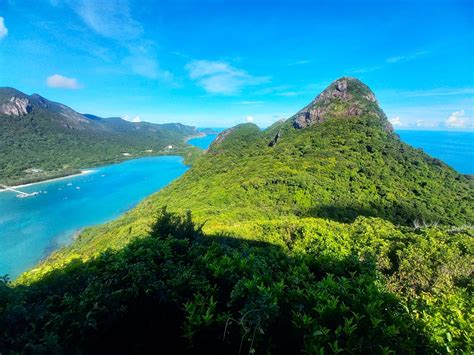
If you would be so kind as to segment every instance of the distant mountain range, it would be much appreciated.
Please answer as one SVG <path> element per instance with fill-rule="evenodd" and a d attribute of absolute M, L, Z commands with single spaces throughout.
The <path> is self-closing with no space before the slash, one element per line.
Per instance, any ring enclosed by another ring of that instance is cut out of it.
<path fill-rule="evenodd" d="M 182 154 L 186 146 L 184 140 L 191 136 L 199 134 L 194 127 L 177 123 L 159 124 L 144 122 L 129 122 L 118 117 L 104 118 L 89 114 L 81 114 L 62 104 L 50 101 L 37 94 L 27 95 L 13 88 L 0 88 L 0 161 L 0 182 L 8 184 L 33 181 L 73 173 L 78 169 L 105 163 L 119 161 L 127 158 L 153 154 Z"/>

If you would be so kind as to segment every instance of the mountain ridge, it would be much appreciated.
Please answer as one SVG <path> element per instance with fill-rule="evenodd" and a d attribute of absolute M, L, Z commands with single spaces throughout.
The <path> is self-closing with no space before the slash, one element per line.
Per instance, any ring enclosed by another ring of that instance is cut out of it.
<path fill-rule="evenodd" d="M 130 157 L 136 157 L 149 155 L 174 154 L 187 156 L 193 150 L 185 143 L 186 139 L 197 134 L 196 128 L 177 123 L 165 124 L 157 124 L 146 122 L 133 123 L 119 118 L 105 118 L 88 114 L 81 114 L 66 105 L 51 101 L 37 94 L 27 95 L 13 88 L 0 88 L 0 148 L 4 153 L 0 159 L 0 183 L 13 184 L 37 181 L 78 172 L 79 169 L 101 164 L 120 161 Z M 32 174 L 32 170 L 41 172 Z"/>
<path fill-rule="evenodd" d="M 356 115 L 340 119 L 336 116 L 301 129 L 293 126 L 295 115 L 262 131 L 254 123 L 241 124 L 221 132 L 204 155 L 198 158 L 192 168 L 179 179 L 146 200 L 124 218 L 112 223 L 120 226 L 122 221 L 139 220 L 146 225 L 151 219 L 142 217 L 153 211 L 158 212 L 162 206 L 167 206 L 172 212 L 183 213 L 191 210 L 198 223 L 206 221 L 204 232 L 236 232 L 230 226 L 249 219 L 273 219 L 293 215 L 302 218 L 326 218 L 350 224 L 359 216 L 382 218 L 401 225 L 425 224 L 468 225 L 474 222 L 473 196 L 474 181 L 458 173 L 441 161 L 402 142 L 397 134 L 385 126 L 385 115 L 380 116 L 376 115 Z M 95 237 L 108 239 L 108 233 L 101 230 Z M 132 230 L 125 240 L 137 236 Z M 275 144 L 268 144 L 275 140 L 275 134 L 280 136 Z M 138 228 L 140 234 L 144 228 Z"/>

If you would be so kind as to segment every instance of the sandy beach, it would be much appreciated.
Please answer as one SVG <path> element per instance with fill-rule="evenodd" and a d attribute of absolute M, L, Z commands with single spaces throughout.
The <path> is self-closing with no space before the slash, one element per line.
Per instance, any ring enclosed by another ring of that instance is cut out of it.
<path fill-rule="evenodd" d="M 79 173 L 56 178 L 54 178 L 37 182 L 12 186 L 7 186 L 13 189 L 18 189 L 24 187 L 42 184 L 44 183 L 48 183 L 54 181 L 62 180 L 71 178 L 83 175 L 89 174 L 95 171 L 96 170 L 84 170 Z M 8 191 L 7 189 L 0 189 L 0 193 L 3 192 Z"/>

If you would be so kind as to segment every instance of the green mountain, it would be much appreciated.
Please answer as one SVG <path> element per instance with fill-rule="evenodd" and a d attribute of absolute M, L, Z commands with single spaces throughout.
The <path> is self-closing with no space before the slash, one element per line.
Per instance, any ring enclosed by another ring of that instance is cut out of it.
<path fill-rule="evenodd" d="M 97 352 L 136 353 L 165 351 L 179 353 L 419 353 L 473 352 L 472 298 L 474 197 L 472 181 L 438 160 L 403 143 L 393 131 L 370 89 L 355 78 L 340 78 L 294 116 L 263 131 L 253 124 L 239 125 L 219 134 L 207 152 L 180 178 L 114 222 L 85 230 L 70 246 L 60 250 L 12 284 L 7 281 L 0 285 L 0 329 L 4 329 L 0 349 L 35 352 Z"/>
<path fill-rule="evenodd" d="M 0 182 L 10 184 L 21 182 L 41 180 L 51 177 L 66 175 L 76 172 L 81 168 L 123 160 L 127 158 L 153 154 L 183 154 L 185 147 L 184 139 L 197 134 L 195 128 L 179 124 L 155 124 L 144 122 L 132 123 L 119 118 L 103 118 L 91 115 L 78 113 L 64 105 L 50 101 L 36 94 L 30 96 L 12 88 L 0 88 L 0 170 Z M 169 144 L 174 148 L 168 149 Z"/>
<path fill-rule="evenodd" d="M 455 225 L 470 223 L 474 220 L 472 182 L 440 161 L 400 141 L 369 88 L 356 79 L 343 78 L 333 83 L 310 104 L 287 121 L 278 123 L 263 132 L 254 124 L 245 124 L 229 129 L 218 136 L 199 164 L 175 184 L 157 196 L 157 205 L 165 204 L 183 211 L 190 209 L 198 216 L 214 216 L 209 221 L 226 224 L 229 217 L 235 220 L 246 220 L 250 218 L 272 218 L 284 215 L 293 215 L 301 217 L 322 217 L 348 222 L 361 215 L 381 217 L 398 224 L 412 225 L 414 221 Z M 224 204 L 221 196 L 227 196 Z"/>

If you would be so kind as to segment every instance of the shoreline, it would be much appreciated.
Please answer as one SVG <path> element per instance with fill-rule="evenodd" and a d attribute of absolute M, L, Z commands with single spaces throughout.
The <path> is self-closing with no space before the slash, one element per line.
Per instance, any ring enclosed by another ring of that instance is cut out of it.
<path fill-rule="evenodd" d="M 201 134 L 197 135 L 190 136 L 186 138 L 185 138 L 184 142 L 188 144 L 189 144 L 188 141 L 195 138 L 202 138 L 208 135 L 204 133 L 199 133 Z"/>
<path fill-rule="evenodd" d="M 61 177 L 49 179 L 31 183 L 17 185 L 11 186 L 7 186 L 10 188 L 16 189 L 46 183 L 67 179 L 92 173 L 96 171 L 97 170 L 92 170 L 88 169 L 90 170 L 84 170 L 79 173 L 68 175 Z M 7 189 L 2 188 L 1 190 L 0 188 L 0 194 L 1 192 L 10 191 Z"/>
<path fill-rule="evenodd" d="M 83 170 L 79 173 L 64 176 L 55 178 L 48 179 L 30 183 L 15 185 L 4 185 L 10 188 L 16 189 L 35 185 L 45 183 L 67 179 L 87 174 L 88 174 L 93 172 L 97 170 L 90 169 L 86 169 L 88 170 Z M 188 141 L 195 138 L 202 138 L 207 136 L 208 134 L 201 132 L 197 135 L 193 135 L 185 138 L 184 141 L 187 144 Z M 155 157 L 163 156 L 167 156 L 170 154 L 163 153 L 159 154 L 153 154 L 150 156 L 157 156 Z M 148 156 L 138 156 L 130 159 L 124 159 L 124 161 L 131 160 Z M 4 192 L 9 191 L 8 189 L 0 188 L 0 193 Z M 182 154 L 178 154 L 176 155 L 184 158 Z M 119 161 L 111 164 L 123 162 Z M 99 165 L 99 167 L 103 165 Z M 109 164 L 104 164 L 107 165 Z"/>
<path fill-rule="evenodd" d="M 3 185 L 13 189 L 18 188 L 26 187 L 39 184 L 46 183 L 59 180 L 67 179 L 87 174 L 94 172 L 104 166 L 123 163 L 124 162 L 137 159 L 152 157 L 173 156 L 184 158 L 182 154 L 177 153 L 169 154 L 164 152 L 157 154 L 152 154 L 144 156 L 138 156 L 128 157 L 128 159 L 123 159 L 118 161 L 105 163 L 96 166 L 90 169 L 83 170 L 82 169 L 80 173 L 76 173 L 59 177 L 42 180 L 30 183 L 15 185 L 7 185 L 3 184 Z M 0 188 L 0 193 L 3 192 L 8 191 L 8 189 Z"/>

